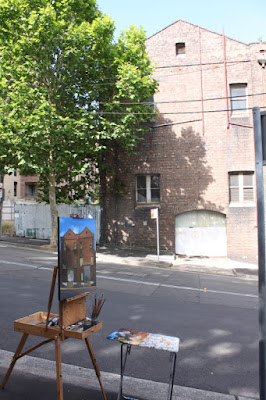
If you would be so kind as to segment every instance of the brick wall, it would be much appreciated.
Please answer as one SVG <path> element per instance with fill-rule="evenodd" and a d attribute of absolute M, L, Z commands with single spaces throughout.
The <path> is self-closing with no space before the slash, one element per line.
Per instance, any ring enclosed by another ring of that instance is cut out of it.
<path fill-rule="evenodd" d="M 254 200 L 253 205 L 233 207 L 229 204 L 229 172 L 255 171 L 254 147 L 252 111 L 240 116 L 234 117 L 227 111 L 229 102 L 225 97 L 230 94 L 230 83 L 247 83 L 248 94 L 252 95 L 264 92 L 262 69 L 256 59 L 262 45 L 248 45 L 226 38 L 226 73 L 224 63 L 224 41 L 223 36 L 182 21 L 178 21 L 146 40 L 147 47 L 152 63 L 156 65 L 154 76 L 159 82 L 159 91 L 154 97 L 156 108 L 159 113 L 153 129 L 138 146 L 138 155 L 129 157 L 119 150 L 117 155 L 110 150 L 108 156 L 110 165 L 116 165 L 116 178 L 110 174 L 105 196 L 106 212 L 103 222 L 107 241 L 134 246 L 156 247 L 156 232 L 155 221 L 150 219 L 150 209 L 157 205 L 140 206 L 136 202 L 136 174 L 160 174 L 161 196 L 159 207 L 160 217 L 160 245 L 162 249 L 174 251 L 175 245 L 175 217 L 183 212 L 202 209 L 219 212 L 226 215 L 227 251 L 229 257 L 251 261 L 255 261 L 257 256 L 256 208 Z M 264 96 L 248 96 L 248 107 L 264 106 Z M 174 44 L 185 42 L 185 55 L 176 55 Z M 124 192 L 116 195 L 112 190 L 115 178 L 120 182 Z"/>
<path fill-rule="evenodd" d="M 31 184 L 37 185 L 37 184 L 39 180 L 39 176 L 37 175 L 33 175 L 31 176 L 20 176 L 20 191 L 21 189 L 20 196 L 22 198 L 33 198 L 36 196 L 32 196 L 27 193 L 27 184 L 33 185 Z"/>

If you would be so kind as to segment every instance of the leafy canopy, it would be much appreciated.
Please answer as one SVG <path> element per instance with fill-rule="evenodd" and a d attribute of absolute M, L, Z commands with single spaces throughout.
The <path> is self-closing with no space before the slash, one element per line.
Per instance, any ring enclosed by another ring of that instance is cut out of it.
<path fill-rule="evenodd" d="M 19 168 L 23 175 L 38 173 L 45 190 L 52 182 L 62 191 L 62 182 L 66 184 L 64 196 L 72 189 L 73 198 L 82 196 L 80 183 L 85 184 L 84 175 L 81 181 L 77 182 L 76 175 L 85 173 L 88 180 L 94 175 L 95 163 L 110 141 L 115 140 L 128 150 L 132 150 L 144 131 L 141 123 L 152 118 L 143 102 L 151 97 L 156 89 L 156 83 L 152 78 L 152 68 L 145 50 L 145 32 L 133 26 L 122 33 L 116 44 L 113 39 L 114 23 L 110 17 L 99 11 L 95 0 L 0 0 L 0 170 L 5 173 L 10 168 Z"/>

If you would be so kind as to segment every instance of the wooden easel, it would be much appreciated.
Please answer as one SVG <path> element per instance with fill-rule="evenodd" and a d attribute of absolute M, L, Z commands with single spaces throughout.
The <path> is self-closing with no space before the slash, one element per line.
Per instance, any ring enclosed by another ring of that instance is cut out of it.
<path fill-rule="evenodd" d="M 58 315 L 50 313 L 52 304 L 58 267 L 54 267 L 53 277 L 52 280 L 47 312 L 39 312 L 14 321 L 14 330 L 23 333 L 23 335 L 15 352 L 7 372 L 0 387 L 2 389 L 4 389 L 17 360 L 43 345 L 53 341 L 55 342 L 56 369 L 57 381 L 57 400 L 63 400 L 63 386 L 62 377 L 61 354 L 61 341 L 65 340 L 70 337 L 78 339 L 84 339 L 97 377 L 99 382 L 104 400 L 107 400 L 102 384 L 100 372 L 89 337 L 92 333 L 96 332 L 102 328 L 102 323 L 99 323 L 85 330 L 81 331 L 70 330 L 69 326 L 85 319 L 86 317 L 86 296 L 91 293 L 82 294 L 59 302 L 59 325 L 57 326 L 50 326 L 48 325 L 51 318 L 58 317 Z M 23 348 L 29 335 L 42 336 L 48 338 L 37 345 L 22 353 Z"/>

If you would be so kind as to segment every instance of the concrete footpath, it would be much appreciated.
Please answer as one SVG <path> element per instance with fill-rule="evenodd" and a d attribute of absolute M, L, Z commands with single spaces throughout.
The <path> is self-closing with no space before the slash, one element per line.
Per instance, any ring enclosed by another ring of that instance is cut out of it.
<path fill-rule="evenodd" d="M 149 255 L 143 251 L 125 250 L 102 246 L 97 249 L 97 262 L 133 265 L 147 265 L 162 268 L 168 268 L 185 271 L 226 275 L 253 279 L 257 279 L 257 265 L 234 261 L 226 259 L 194 258 L 163 256 L 159 258 L 155 255 Z M 4 390 L 0 391 L 0 400 L 32 400 L 38 398 L 39 400 L 56 399 L 56 367 L 55 362 L 30 356 L 23 356 L 17 363 Z M 89 359 L 88 363 L 89 369 L 62 363 L 62 370 L 64 390 L 64 400 L 99 400 L 103 398 L 100 390 L 98 381 Z M 161 400 L 167 398 L 168 384 L 129 377 L 125 377 L 124 383 L 125 395 L 144 400 Z M 258 400 L 253 398 L 212 392 L 174 385 L 172 400 Z M 103 384 L 108 400 L 113 400 L 117 399 L 120 375 L 111 373 L 101 372 Z M 14 238 L 1 236 L 0 242 L 8 242 L 15 246 L 38 247 L 49 252 L 48 241 L 22 238 Z M 0 349 L 0 383 L 14 354 Z M 178 376 L 178 362 L 175 375 Z"/>
<path fill-rule="evenodd" d="M 0 391 L 0 398 L 4 400 L 39 400 L 56 399 L 56 367 L 55 362 L 30 356 L 25 356 L 17 362 L 4 390 Z M 62 364 L 62 369 L 64 400 L 99 400 L 103 398 L 94 370 L 66 364 Z M 129 377 L 125 377 L 123 385 L 124 389 L 124 394 L 130 396 L 144 400 L 161 400 L 167 398 L 168 384 Z M 218 393 L 174 385 L 172 400 L 254 400 L 250 398 Z M 118 391 L 120 379 L 120 375 L 105 372 L 101 372 L 101 377 L 104 389 L 108 400 L 116 400 Z M 0 365 L 1 381 L 13 356 L 11 352 L 0 350 Z M 176 370 L 176 376 L 178 373 L 178 366 Z"/>
<path fill-rule="evenodd" d="M 170 255 L 162 255 L 158 256 L 154 254 L 149 254 L 143 249 L 126 249 L 109 246 L 97 246 L 97 261 L 99 262 L 115 264 L 138 266 L 144 265 L 190 272 L 214 274 L 257 279 L 258 277 L 258 265 L 254 263 L 248 263 L 244 261 L 237 261 L 224 257 L 217 258 L 213 257 L 190 257 Z M 49 251 L 49 240 L 41 239 L 35 239 L 20 237 L 1 236 L 0 241 L 6 241 L 16 246 L 33 247 L 33 248 L 40 247 L 40 249 Z"/>

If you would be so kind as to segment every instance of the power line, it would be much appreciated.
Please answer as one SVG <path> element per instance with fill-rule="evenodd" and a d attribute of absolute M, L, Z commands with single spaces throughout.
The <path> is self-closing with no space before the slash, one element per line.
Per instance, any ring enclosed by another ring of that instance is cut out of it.
<path fill-rule="evenodd" d="M 266 95 L 266 92 L 261 92 L 263 93 L 259 93 L 236 96 L 219 97 L 202 99 L 181 100 L 162 101 L 154 102 L 145 101 L 143 102 L 117 102 L 119 103 L 113 102 L 97 102 L 97 104 L 106 105 L 118 105 L 116 106 L 123 105 L 141 105 L 152 106 L 158 104 L 169 104 L 182 103 L 197 102 L 218 100 L 233 99 L 249 97 L 253 97 L 257 96 Z"/>
<path fill-rule="evenodd" d="M 160 113 L 152 112 L 154 113 L 148 112 L 127 112 L 97 111 L 92 111 L 90 112 L 94 114 L 107 115 L 155 115 L 153 116 L 160 115 L 173 115 L 194 114 L 199 114 L 205 113 L 203 114 L 211 113 L 226 112 L 230 112 L 233 110 L 229 109 L 222 109 L 220 110 L 207 110 L 201 111 L 203 110 L 197 111 L 191 111 L 171 112 L 164 112 Z M 232 111 L 243 111 L 252 110 L 251 106 L 250 108 L 241 108 L 235 109 Z M 265 106 L 264 106 L 259 108 L 264 109 L 266 108 Z"/>
<path fill-rule="evenodd" d="M 201 66 L 208 65 L 217 65 L 225 63 L 222 61 L 220 62 L 214 62 L 204 63 L 186 64 L 179 64 L 171 65 L 159 66 L 155 66 L 155 69 L 173 68 L 177 67 L 180 68 L 185 67 L 198 66 L 203 65 Z M 228 64 L 237 63 L 248 63 L 253 61 L 251 60 L 237 60 L 233 61 L 229 61 L 225 62 Z"/>
<path fill-rule="evenodd" d="M 182 124 L 188 123 L 199 122 L 203 120 L 201 119 L 196 119 L 198 120 L 193 120 L 178 122 L 169 123 L 153 126 L 152 125 L 152 129 L 159 128 L 167 126 L 177 125 Z"/>

